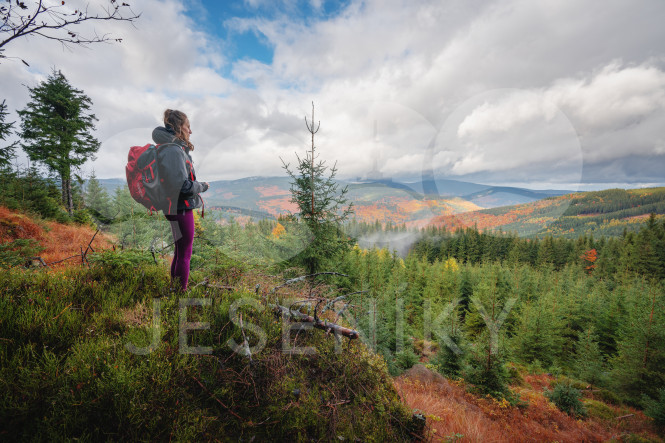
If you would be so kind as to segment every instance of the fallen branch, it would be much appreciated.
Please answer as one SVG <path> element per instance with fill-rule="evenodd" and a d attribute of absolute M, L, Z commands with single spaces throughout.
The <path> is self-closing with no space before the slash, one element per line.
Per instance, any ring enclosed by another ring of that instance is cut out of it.
<path fill-rule="evenodd" d="M 94 251 L 91 245 L 94 240 L 96 236 L 100 231 L 98 228 L 95 233 L 91 239 L 84 253 L 83 254 L 84 256 L 88 256 L 87 255 L 88 250 Z"/>
<path fill-rule="evenodd" d="M 49 267 L 49 265 L 45 263 L 45 262 L 41 256 L 38 256 L 34 257 L 29 257 L 28 260 L 29 261 L 31 262 L 36 260 L 40 262 L 41 266 L 45 267 Z"/>
<path fill-rule="evenodd" d="M 616 417 L 617 421 L 618 420 L 634 416 L 634 414 L 626 414 L 628 415 L 620 416 L 621 417 Z"/>
<path fill-rule="evenodd" d="M 355 339 L 359 337 L 359 333 L 352 329 L 348 328 L 323 320 L 317 319 L 301 312 L 292 310 L 286 307 L 279 305 L 271 305 L 272 309 L 278 314 L 284 317 L 294 318 L 300 321 L 308 323 L 312 323 L 314 328 L 320 329 L 347 337 L 350 339 Z"/>
<path fill-rule="evenodd" d="M 200 282 L 191 288 L 193 289 L 199 286 L 209 287 L 214 288 L 226 290 L 233 290 L 234 288 L 233 286 L 225 285 L 218 285 L 212 284 L 210 283 L 208 278 L 207 277 L 202 281 Z"/>
<path fill-rule="evenodd" d="M 51 265 L 63 262 L 71 259 L 80 257 L 80 254 L 78 255 L 71 256 L 61 260 L 53 262 L 51 262 L 47 265 Z"/>
<path fill-rule="evenodd" d="M 291 284 L 299 282 L 311 277 L 322 275 L 334 275 L 346 277 L 350 277 L 348 275 L 335 272 L 322 272 L 318 273 L 302 276 L 287 280 L 284 284 L 278 286 L 271 289 L 270 294 L 271 294 L 282 288 Z"/>
<path fill-rule="evenodd" d="M 326 304 L 320 314 L 324 314 L 329 308 L 333 308 L 335 303 L 339 302 L 346 299 L 348 296 L 365 293 L 369 291 L 359 291 L 351 293 L 345 294 L 329 301 Z M 319 304 L 327 299 L 323 299 L 318 302 L 315 308 L 315 318 L 319 319 L 317 315 Z M 339 314 L 338 317 L 339 319 Z"/>
<path fill-rule="evenodd" d="M 57 261 L 51 262 L 47 264 L 41 256 L 33 257 L 29 257 L 28 260 L 38 260 L 43 267 L 49 267 L 52 265 L 60 263 L 74 258 L 81 258 L 81 264 L 83 265 L 87 263 L 90 267 L 90 263 L 87 257 L 87 253 L 90 249 L 90 251 L 95 252 L 91 245 L 94 240 L 96 236 L 100 231 L 98 228 L 95 233 L 92 237 L 85 251 L 83 249 L 80 245 L 80 254 L 74 255 Z"/>

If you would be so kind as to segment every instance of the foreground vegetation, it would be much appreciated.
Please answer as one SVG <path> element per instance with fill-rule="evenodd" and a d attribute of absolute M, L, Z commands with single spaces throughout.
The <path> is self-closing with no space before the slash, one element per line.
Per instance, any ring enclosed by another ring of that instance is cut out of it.
<path fill-rule="evenodd" d="M 662 285 L 636 273 L 617 274 L 611 283 L 587 271 L 582 260 L 555 271 L 551 264 L 503 263 L 466 263 L 451 257 L 442 261 L 412 254 L 404 260 L 386 250 L 351 250 L 336 268 L 349 277 L 333 276 L 312 287 L 304 282 L 269 291 L 300 272 L 297 268 L 269 267 L 229 258 L 201 237 L 195 243 L 197 263 L 192 276 L 194 286 L 208 276 L 212 284 L 197 286 L 188 297 L 210 300 L 210 306 L 189 306 L 185 322 L 210 322 L 210 330 L 187 330 L 189 346 L 212 346 L 212 355 L 180 354 L 180 298 L 169 291 L 167 267 L 158 254 L 156 265 L 149 249 L 126 249 L 92 255 L 90 268 L 75 260 L 70 268 L 28 270 L 15 266 L 0 276 L 2 311 L 0 340 L 3 389 L 2 428 L 19 430 L 2 438 L 167 439 L 324 439 L 343 437 L 410 439 L 420 427 L 399 399 L 426 415 L 430 435 L 462 440 L 506 436 L 535 435 L 560 441 L 604 440 L 618 433 L 658 441 L 646 419 L 630 405 L 642 407 L 657 420 L 662 371 Z M 302 299 L 310 295 L 329 299 L 343 293 L 369 291 L 351 296 L 339 320 L 361 330 L 361 341 L 343 340 L 340 348 L 333 337 L 317 330 L 291 332 L 291 347 L 315 346 L 316 355 L 289 355 L 282 352 L 280 319 L 261 303 Z M 584 394 L 580 415 L 574 410 L 556 411 L 557 399 L 544 397 L 543 385 L 555 391 L 558 384 Z M 514 294 L 519 296 L 500 327 L 494 355 L 486 322 L 477 306 L 483 306 L 490 320 L 494 299 L 498 314 Z M 409 372 L 397 381 L 398 396 L 387 373 L 400 374 L 420 360 L 449 379 L 435 382 Z M 238 315 L 230 315 L 236 300 L 257 300 L 239 309 L 251 350 L 251 362 L 244 350 L 234 353 L 228 345 L 229 337 L 240 345 L 244 339 Z M 152 348 L 155 299 L 159 302 L 161 340 Z M 237 227 L 236 241 L 243 243 L 260 231 Z M 464 351 L 458 356 L 445 345 L 446 334 Z M 448 311 L 449 301 L 464 293 L 470 298 Z M 251 325 L 266 331 L 266 346 L 259 351 L 260 338 Z M 125 347 L 129 343 L 152 352 L 137 356 Z M 558 430 L 547 430 L 556 422 Z"/>
<path fill-rule="evenodd" d="M 130 252 L 105 252 L 91 268 L 73 268 L 50 272 L 27 272 L 16 268 L 0 275 L 0 378 L 3 392 L 0 413 L 4 439 L 61 440 L 71 438 L 95 439 L 205 440 L 271 439 L 290 440 L 352 438 L 360 435 L 370 439 L 408 440 L 412 431 L 411 413 L 400 403 L 381 358 L 369 352 L 360 342 L 344 340 L 338 350 L 335 339 L 319 331 L 301 331 L 287 340 L 293 346 L 315 346 L 315 355 L 290 355 L 282 352 L 282 321 L 260 303 L 257 294 L 240 285 L 231 291 L 202 286 L 187 294 L 187 298 L 202 298 L 208 305 L 182 309 L 184 297 L 171 294 L 164 267 L 148 263 L 143 256 Z M 253 352 L 249 355 L 231 350 L 229 339 L 241 344 L 246 330 Z M 209 322 L 209 329 L 187 331 L 190 341 L 181 341 L 185 322 Z M 212 352 L 199 355 L 183 353 L 183 347 L 208 346 Z M 265 332 L 265 348 L 259 349 L 257 329 Z M 162 338 L 151 342 L 157 329 Z M 244 321 L 244 329 L 237 326 L 240 315 Z M 159 317 L 155 323 L 155 306 L 159 306 Z M 235 317 L 228 312 L 239 306 Z"/>

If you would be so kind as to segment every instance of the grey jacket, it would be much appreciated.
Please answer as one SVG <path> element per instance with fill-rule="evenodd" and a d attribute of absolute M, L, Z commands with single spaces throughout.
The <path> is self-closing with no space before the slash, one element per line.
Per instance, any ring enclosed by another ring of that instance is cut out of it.
<path fill-rule="evenodd" d="M 199 194 L 206 191 L 208 187 L 204 184 L 197 181 L 192 161 L 187 148 L 182 141 L 178 140 L 173 132 L 163 127 L 158 127 L 153 130 L 152 137 L 154 142 L 159 145 L 157 157 L 162 184 L 166 199 L 165 207 L 159 208 L 166 214 L 175 214 L 180 211 L 202 207 L 203 202 Z"/>

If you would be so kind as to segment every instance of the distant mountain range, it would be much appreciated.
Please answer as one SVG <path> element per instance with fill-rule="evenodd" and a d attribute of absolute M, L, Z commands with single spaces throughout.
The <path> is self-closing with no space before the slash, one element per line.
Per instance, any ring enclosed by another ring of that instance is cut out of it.
<path fill-rule="evenodd" d="M 451 230 L 468 227 L 515 232 L 523 236 L 553 235 L 573 238 L 583 234 L 615 236 L 623 234 L 624 229 L 636 231 L 651 213 L 665 214 L 665 187 L 627 190 L 620 189 L 586 192 L 576 192 L 561 190 L 534 190 L 514 187 L 492 186 L 453 180 L 426 180 L 422 182 L 402 182 L 390 180 L 368 180 L 340 181 L 340 186 L 348 186 L 348 200 L 353 203 L 355 220 L 371 223 L 379 222 L 410 227 L 443 226 Z M 242 221 L 275 218 L 279 215 L 297 211 L 290 199 L 290 177 L 249 177 L 236 180 L 211 181 L 209 190 L 203 196 L 207 206 Z M 127 184 L 124 179 L 100 179 L 101 185 L 111 193 Z"/>
<path fill-rule="evenodd" d="M 436 217 L 461 213 L 483 209 L 533 202 L 545 198 L 566 194 L 572 192 L 563 190 L 549 190 L 545 191 L 511 187 L 500 187 L 453 180 L 426 180 L 419 182 L 402 182 L 390 180 L 367 180 L 347 181 L 339 180 L 340 187 L 347 186 L 349 190 L 348 197 L 355 207 L 355 218 L 361 221 L 370 222 L 378 221 L 417 227 L 426 226 Z M 249 177 L 236 180 L 223 180 L 211 182 L 210 189 L 203 195 L 207 208 L 215 208 L 238 217 L 265 218 L 273 218 L 281 214 L 297 211 L 295 205 L 290 202 L 290 177 Z M 99 182 L 111 193 L 118 187 L 126 186 L 124 179 L 103 179 Z"/>

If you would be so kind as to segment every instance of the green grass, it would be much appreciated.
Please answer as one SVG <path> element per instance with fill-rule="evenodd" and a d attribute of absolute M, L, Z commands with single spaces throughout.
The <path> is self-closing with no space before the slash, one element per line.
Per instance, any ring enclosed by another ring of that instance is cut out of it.
<path fill-rule="evenodd" d="M 169 281 L 165 268 L 143 263 L 123 263 L 124 258 L 111 265 L 108 260 L 89 268 L 77 268 L 55 273 L 35 272 L 11 269 L 0 276 L 0 440 L 207 440 L 236 441 L 240 439 L 313 441 L 359 438 L 364 441 L 410 441 L 411 414 L 400 402 L 387 371 L 385 362 L 358 341 L 343 340 L 338 348 L 334 338 L 318 330 L 292 332 L 290 345 L 316 348 L 314 355 L 290 355 L 282 352 L 282 322 L 269 309 L 263 307 L 252 292 L 196 288 L 186 296 L 208 300 L 209 306 L 188 306 L 185 322 L 209 322 L 209 329 L 188 330 L 188 346 L 210 346 L 212 353 L 204 355 L 183 354 L 180 344 L 181 298 L 168 292 Z M 250 347 L 259 345 L 260 331 L 265 335 L 265 347 L 253 351 L 251 359 L 230 349 L 229 339 L 242 344 L 243 338 L 238 319 L 241 313 Z M 156 347 L 145 356 L 129 352 L 126 346 L 148 347 L 156 330 L 161 334 Z M 160 321 L 153 327 L 154 302 L 159 303 Z M 236 316 L 229 315 L 233 306 L 238 307 Z"/>

